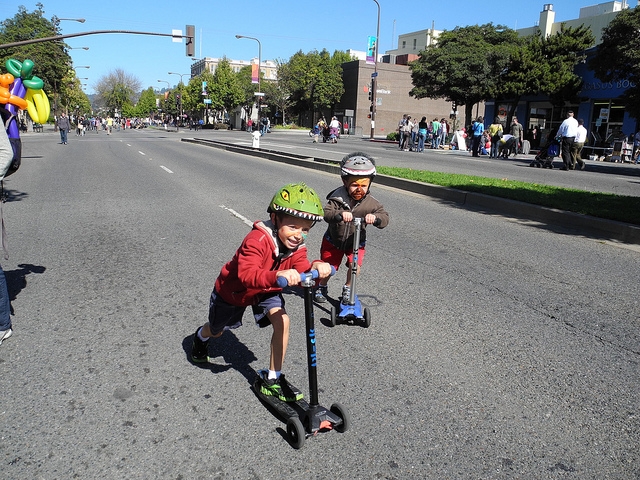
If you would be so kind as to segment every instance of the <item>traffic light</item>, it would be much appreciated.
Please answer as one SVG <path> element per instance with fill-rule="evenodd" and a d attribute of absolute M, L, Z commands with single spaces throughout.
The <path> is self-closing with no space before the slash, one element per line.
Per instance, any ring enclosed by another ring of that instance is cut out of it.
<path fill-rule="evenodd" d="M 455 100 L 453 100 L 452 103 L 452 107 L 451 107 L 454 112 L 458 111 L 457 110 L 457 104 Z"/>
<path fill-rule="evenodd" d="M 372 99 L 372 90 L 371 86 L 369 86 L 368 91 L 368 99 L 371 103 Z"/>
<path fill-rule="evenodd" d="M 195 57 L 195 25 L 186 25 L 186 55 L 190 57 Z"/>

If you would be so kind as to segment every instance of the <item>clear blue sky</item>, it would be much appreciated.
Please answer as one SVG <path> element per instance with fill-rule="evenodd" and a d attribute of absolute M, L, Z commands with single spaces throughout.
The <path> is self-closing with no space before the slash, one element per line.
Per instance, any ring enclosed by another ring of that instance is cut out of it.
<path fill-rule="evenodd" d="M 258 38 L 262 43 L 262 60 L 287 60 L 300 49 L 305 53 L 325 48 L 330 51 L 351 49 L 365 51 L 368 36 L 376 34 L 377 6 L 373 0 L 350 0 L 331 2 L 276 0 L 253 2 L 233 0 L 178 1 L 94 0 L 41 0 L 47 19 L 55 15 L 60 18 L 85 18 L 86 22 L 61 21 L 62 34 L 100 30 L 122 30 L 169 33 L 174 29 L 184 30 L 186 24 L 196 25 L 196 57 L 224 57 L 246 61 L 258 56 L 258 43 L 253 40 L 235 38 L 236 34 Z M 379 0 L 381 10 L 379 52 L 397 48 L 397 35 L 429 28 L 434 24 L 436 30 L 450 30 L 456 27 L 492 22 L 516 29 L 537 25 L 544 3 L 553 3 L 557 21 L 578 19 L 580 7 L 603 3 L 598 1 L 560 0 L 553 2 L 515 0 L 495 10 L 490 2 L 418 1 L 406 3 L 395 0 Z M 175 86 L 181 78 L 168 72 L 188 74 L 193 60 L 185 56 L 185 44 L 174 43 L 167 37 L 114 34 L 104 34 L 70 38 L 65 41 L 71 47 L 89 47 L 89 50 L 75 49 L 70 51 L 75 66 L 91 66 L 76 69 L 78 78 L 87 77 L 85 93 L 94 93 L 93 87 L 99 79 L 119 67 L 139 79 L 143 89 L 150 87 L 160 89 L 167 86 L 162 80 Z M 18 5 L 22 5 L 30 12 L 35 11 L 38 0 L 10 0 L 3 3 L 2 19 L 13 17 L 17 13 Z M 635 6 L 635 0 L 629 0 L 630 5 Z"/>

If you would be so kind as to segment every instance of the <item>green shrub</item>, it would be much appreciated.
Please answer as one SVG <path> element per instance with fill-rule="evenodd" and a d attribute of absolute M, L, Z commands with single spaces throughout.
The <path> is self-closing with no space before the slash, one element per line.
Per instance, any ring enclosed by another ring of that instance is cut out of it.
<path fill-rule="evenodd" d="M 391 132 L 387 135 L 386 139 L 388 140 L 395 141 L 399 141 L 398 132 Z"/>

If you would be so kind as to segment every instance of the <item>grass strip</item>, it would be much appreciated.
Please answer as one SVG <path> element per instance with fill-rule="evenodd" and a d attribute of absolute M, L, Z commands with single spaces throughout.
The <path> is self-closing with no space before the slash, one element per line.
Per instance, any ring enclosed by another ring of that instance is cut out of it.
<path fill-rule="evenodd" d="M 378 166 L 376 171 L 380 174 L 472 192 L 479 193 L 572 212 L 613 220 L 640 225 L 640 197 L 615 195 L 608 193 L 594 192 L 509 180 L 505 178 L 501 179 L 418 170 L 396 167 Z"/>

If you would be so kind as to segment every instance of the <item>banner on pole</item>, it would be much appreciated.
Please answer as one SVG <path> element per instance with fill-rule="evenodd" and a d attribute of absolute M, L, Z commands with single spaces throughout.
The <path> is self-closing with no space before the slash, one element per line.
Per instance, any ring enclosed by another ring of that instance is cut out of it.
<path fill-rule="evenodd" d="M 366 63 L 370 64 L 374 64 L 375 62 L 376 43 L 377 39 L 375 36 L 369 36 L 368 38 L 368 42 L 366 59 Z"/>
<path fill-rule="evenodd" d="M 255 84 L 259 83 L 259 65 L 255 64 L 253 64 L 251 65 L 252 69 L 252 83 Z"/>

